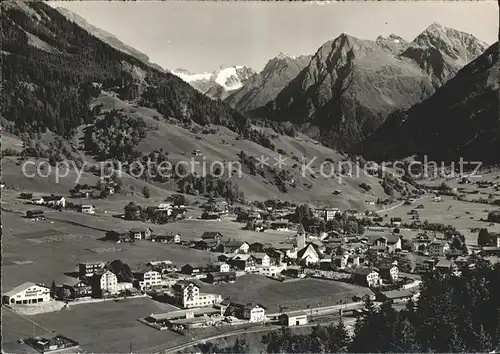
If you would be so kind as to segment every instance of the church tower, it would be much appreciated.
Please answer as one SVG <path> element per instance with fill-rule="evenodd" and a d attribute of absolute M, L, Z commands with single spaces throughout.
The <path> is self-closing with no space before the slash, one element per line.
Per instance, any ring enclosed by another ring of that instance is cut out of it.
<path fill-rule="evenodd" d="M 297 250 L 299 250 L 303 249 L 306 245 L 305 243 L 306 239 L 306 234 L 303 226 L 302 223 L 301 223 L 298 228 L 297 239 Z"/>

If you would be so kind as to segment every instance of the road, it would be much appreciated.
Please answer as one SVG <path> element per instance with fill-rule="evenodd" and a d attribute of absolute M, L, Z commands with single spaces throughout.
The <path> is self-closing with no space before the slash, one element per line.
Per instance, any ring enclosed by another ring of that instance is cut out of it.
<path fill-rule="evenodd" d="M 391 207 L 383 209 L 374 212 L 377 213 L 381 213 L 393 210 L 404 205 L 404 201 L 401 202 Z M 425 195 L 416 199 L 415 198 L 415 202 L 426 198 L 430 196 L 427 195 Z"/>
<path fill-rule="evenodd" d="M 256 328 L 246 329 L 241 329 L 229 332 L 225 332 L 220 334 L 198 339 L 184 344 L 168 348 L 162 349 L 153 353 L 158 354 L 164 352 L 171 353 L 178 352 L 193 346 L 218 339 L 247 334 L 251 333 L 268 332 L 277 330 L 281 328 L 281 326 L 275 325 L 268 325 L 266 326 L 262 325 Z M 305 325 L 296 326 L 292 328 L 304 328 L 317 326 L 321 322 L 313 322 Z M 347 325 L 353 325 L 355 321 L 354 317 L 343 321 Z M 331 319 L 327 322 L 332 322 L 336 321 L 340 318 L 339 316 L 334 319 Z"/>

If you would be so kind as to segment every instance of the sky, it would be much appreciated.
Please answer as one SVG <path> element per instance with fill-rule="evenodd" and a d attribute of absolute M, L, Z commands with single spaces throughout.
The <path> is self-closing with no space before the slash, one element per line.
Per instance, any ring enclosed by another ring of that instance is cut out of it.
<path fill-rule="evenodd" d="M 50 2 L 51 6 L 62 6 L 82 16 L 90 23 L 113 34 L 123 42 L 147 54 L 151 61 L 167 69 L 183 68 L 195 73 L 211 72 L 223 65 L 246 65 L 259 72 L 269 60 L 281 52 L 294 56 L 314 53 L 322 44 L 344 32 L 362 39 L 375 39 L 380 35 L 387 36 L 393 32 L 409 41 L 434 22 L 469 33 L 490 44 L 497 42 L 499 24 L 498 5 L 497 1 L 468 1 L 348 2 L 246 2 L 148 1 L 139 2 L 95 1 Z"/>

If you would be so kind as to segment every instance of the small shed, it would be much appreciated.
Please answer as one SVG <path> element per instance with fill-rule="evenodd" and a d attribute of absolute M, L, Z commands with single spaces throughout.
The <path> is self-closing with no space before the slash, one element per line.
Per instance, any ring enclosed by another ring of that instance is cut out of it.
<path fill-rule="evenodd" d="M 291 327 L 295 326 L 304 325 L 308 323 L 307 313 L 300 311 L 298 312 L 291 312 L 283 314 L 280 317 L 280 323 L 285 326 Z"/>

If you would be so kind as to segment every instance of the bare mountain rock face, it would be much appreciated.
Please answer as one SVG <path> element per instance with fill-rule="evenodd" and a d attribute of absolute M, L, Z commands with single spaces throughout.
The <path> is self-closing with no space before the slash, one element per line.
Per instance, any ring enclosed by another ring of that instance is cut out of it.
<path fill-rule="evenodd" d="M 456 74 L 460 69 L 483 53 L 488 48 L 488 44 L 479 40 L 472 35 L 434 23 L 430 26 L 413 40 L 400 56 L 402 58 L 408 58 L 413 61 L 424 71 L 430 76 L 435 88 L 439 87 Z"/>
<path fill-rule="evenodd" d="M 243 112 L 246 112 L 265 105 L 269 102 L 276 98 L 279 92 L 307 66 L 312 56 L 305 55 L 297 57 L 291 57 L 281 53 L 276 57 L 271 59 L 260 73 L 250 78 L 243 87 L 236 91 L 226 98 L 226 102 L 235 108 Z"/>
<path fill-rule="evenodd" d="M 263 108 L 252 111 L 254 115 L 267 117 L 274 120 L 291 122 L 301 124 L 312 132 L 312 126 L 318 127 L 313 135 L 328 146 L 346 148 L 364 139 L 380 126 L 391 112 L 402 107 L 408 108 L 432 93 L 433 89 L 428 76 L 412 63 L 398 59 L 389 51 L 381 47 L 375 41 L 361 40 L 345 34 L 343 34 L 334 40 L 326 43 L 315 53 L 307 67 L 279 93 L 276 99 Z"/>
<path fill-rule="evenodd" d="M 399 36 L 395 34 L 391 34 L 386 38 L 382 36 L 377 37 L 376 42 L 377 45 L 395 55 L 400 53 L 405 49 L 408 47 L 409 43 L 405 40 Z"/>
<path fill-rule="evenodd" d="M 499 105 L 500 67 L 498 59 L 498 42 L 488 48 L 484 53 L 461 70 L 429 98 L 405 112 L 395 114 L 375 133 L 365 142 L 359 145 L 356 150 L 371 159 L 384 160 L 402 158 L 412 155 L 427 155 L 429 159 L 448 162 L 457 161 L 462 157 L 466 161 L 479 161 L 490 164 L 500 162 L 500 128 Z"/>
<path fill-rule="evenodd" d="M 327 146 L 348 149 L 367 138 L 382 125 L 391 113 L 406 110 L 428 97 L 443 83 L 455 74 L 468 60 L 472 60 L 486 49 L 485 44 L 471 35 L 433 24 L 410 43 L 393 34 L 386 38 L 379 36 L 376 41 L 362 40 L 343 33 L 337 38 L 322 45 L 314 55 L 307 66 L 268 105 L 252 110 L 252 115 L 278 121 L 287 121 L 301 125 L 302 130 L 321 141 Z"/>

